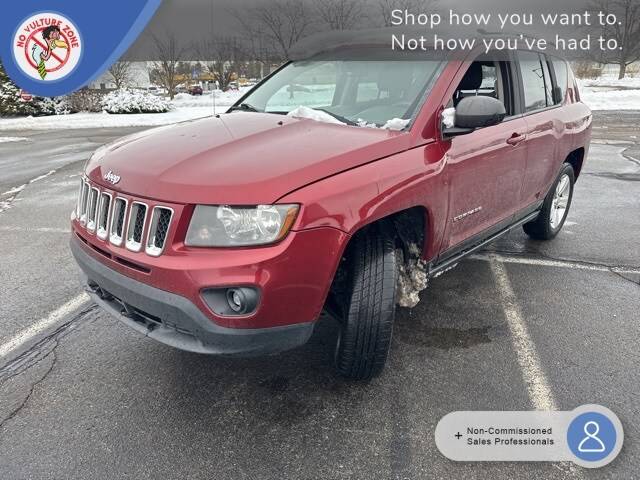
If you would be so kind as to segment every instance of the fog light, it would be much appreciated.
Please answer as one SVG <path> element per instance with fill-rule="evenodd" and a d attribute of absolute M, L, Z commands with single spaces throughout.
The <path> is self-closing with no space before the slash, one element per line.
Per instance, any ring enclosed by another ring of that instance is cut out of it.
<path fill-rule="evenodd" d="M 258 289 L 253 287 L 231 287 L 227 288 L 215 288 L 207 289 L 202 292 L 202 297 L 205 302 L 211 309 L 215 313 L 222 316 L 240 316 L 249 315 L 255 312 L 258 306 L 260 297 Z"/>
<path fill-rule="evenodd" d="M 227 299 L 229 306 L 234 312 L 238 313 L 242 313 L 245 309 L 246 299 L 244 294 L 241 290 L 233 288 L 227 290 Z"/>

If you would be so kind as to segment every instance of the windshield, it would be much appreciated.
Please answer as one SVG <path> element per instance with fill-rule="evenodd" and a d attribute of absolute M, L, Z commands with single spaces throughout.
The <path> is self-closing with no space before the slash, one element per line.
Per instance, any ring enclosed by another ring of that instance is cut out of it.
<path fill-rule="evenodd" d="M 242 105 L 247 109 L 270 113 L 294 115 L 322 119 L 322 116 L 310 116 L 307 112 L 322 112 L 345 124 L 372 127 L 383 127 L 391 125 L 407 126 L 432 84 L 441 62 L 431 61 L 390 61 L 312 60 L 291 62 L 260 85 L 242 100 Z"/>

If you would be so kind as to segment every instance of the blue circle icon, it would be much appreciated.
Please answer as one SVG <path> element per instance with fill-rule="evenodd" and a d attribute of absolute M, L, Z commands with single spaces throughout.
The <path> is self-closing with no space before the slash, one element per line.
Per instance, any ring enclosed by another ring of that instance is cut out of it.
<path fill-rule="evenodd" d="M 596 462 L 605 459 L 613 450 L 616 445 L 617 437 L 616 430 L 611 420 L 603 414 L 598 412 L 587 412 L 579 415 L 571 421 L 567 433 L 567 439 L 568 445 L 573 454 L 581 460 L 588 462 Z"/>

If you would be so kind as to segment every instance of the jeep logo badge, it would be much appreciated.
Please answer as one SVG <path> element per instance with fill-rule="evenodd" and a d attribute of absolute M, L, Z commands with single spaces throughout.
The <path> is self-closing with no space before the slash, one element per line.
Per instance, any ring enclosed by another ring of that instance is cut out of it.
<path fill-rule="evenodd" d="M 118 183 L 119 182 L 121 178 L 120 176 L 115 174 L 110 170 L 109 172 L 104 175 L 104 179 L 114 185 Z"/>

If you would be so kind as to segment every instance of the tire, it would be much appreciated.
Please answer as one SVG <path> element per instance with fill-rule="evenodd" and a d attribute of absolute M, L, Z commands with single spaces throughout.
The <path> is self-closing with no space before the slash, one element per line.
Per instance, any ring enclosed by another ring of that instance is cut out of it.
<path fill-rule="evenodd" d="M 345 299 L 345 312 L 336 348 L 335 357 L 336 367 L 339 373 L 348 378 L 358 380 L 368 380 L 380 374 L 384 368 L 391 342 L 396 300 L 396 288 L 398 277 L 398 266 L 394 241 L 376 232 L 369 231 L 354 238 L 355 245 L 350 255 L 350 292 Z"/>
<path fill-rule="evenodd" d="M 524 231 L 532 238 L 538 240 L 549 240 L 555 237 L 559 233 L 563 226 L 570 208 L 573 194 L 575 179 L 574 171 L 571 165 L 565 163 L 552 187 L 545 198 L 541 211 L 536 219 L 523 225 Z"/>

